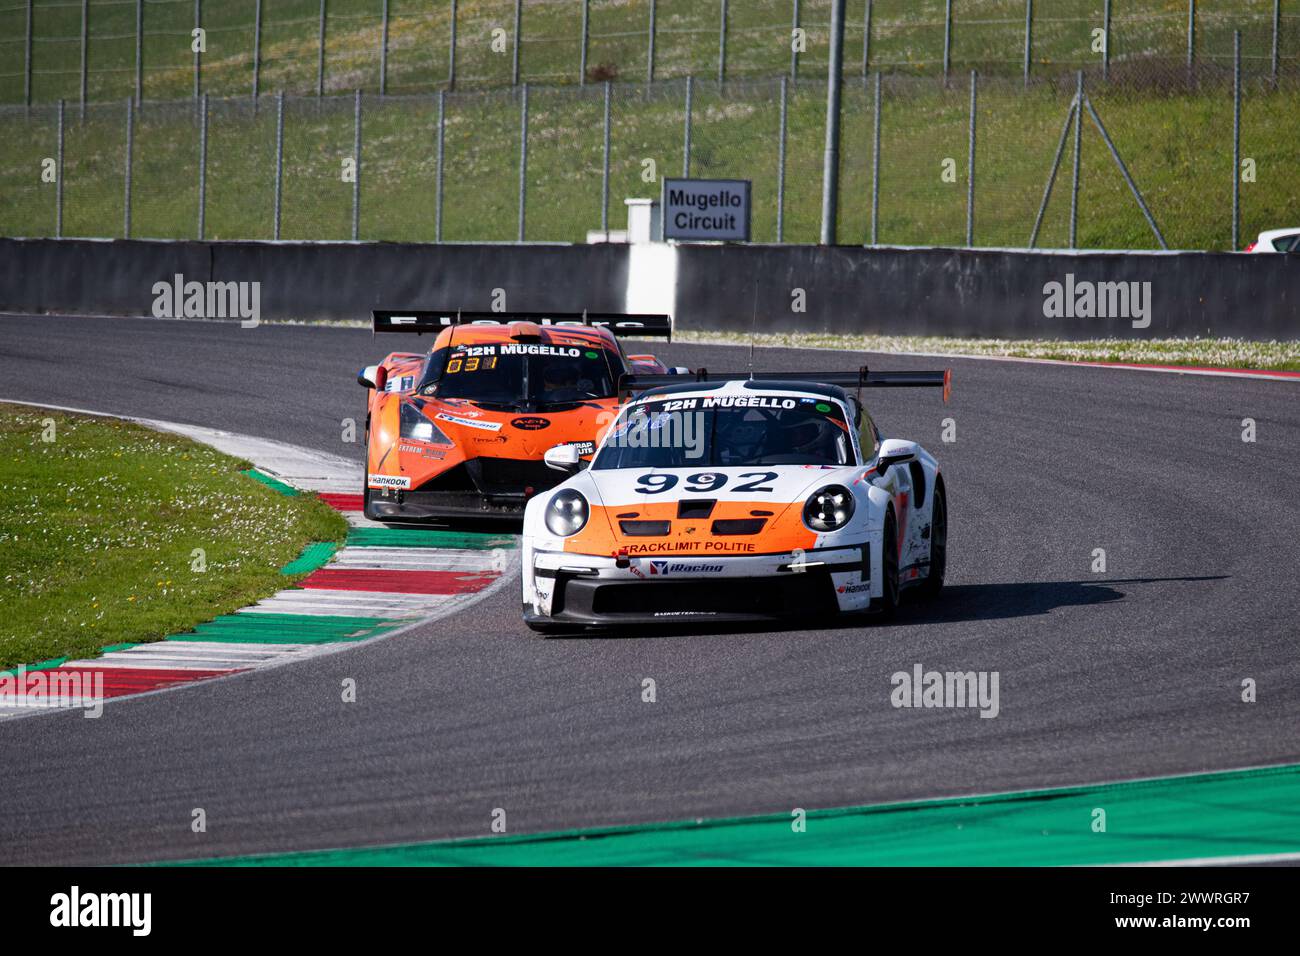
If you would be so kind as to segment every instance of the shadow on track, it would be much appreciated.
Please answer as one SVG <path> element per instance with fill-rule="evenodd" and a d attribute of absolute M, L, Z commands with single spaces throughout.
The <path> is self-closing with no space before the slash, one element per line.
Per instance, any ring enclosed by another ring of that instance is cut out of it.
<path fill-rule="evenodd" d="M 1181 582 L 1221 581 L 1229 578 L 1224 575 L 962 585 L 946 585 L 939 598 L 933 602 L 905 601 L 889 625 L 879 624 L 869 615 L 855 615 L 819 621 L 800 620 L 764 622 L 720 623 L 705 629 L 697 625 L 631 626 L 549 635 L 547 640 L 567 640 L 593 638 L 647 638 L 759 634 L 811 630 L 853 630 L 987 620 L 995 620 L 1045 615 L 1059 608 L 1098 605 L 1126 599 L 1128 592 L 1118 586 Z"/>

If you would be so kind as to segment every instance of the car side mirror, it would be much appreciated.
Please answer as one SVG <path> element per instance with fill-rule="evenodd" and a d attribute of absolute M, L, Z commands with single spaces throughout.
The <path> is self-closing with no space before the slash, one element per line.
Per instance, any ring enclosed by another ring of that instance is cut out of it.
<path fill-rule="evenodd" d="M 580 470 L 582 464 L 577 446 L 572 444 L 561 444 L 549 448 L 544 454 L 543 459 L 545 464 L 552 469 L 569 473 L 575 473 Z"/>
<path fill-rule="evenodd" d="M 385 389 L 387 381 L 387 368 L 382 365 L 372 365 L 364 368 L 358 373 L 357 382 L 364 387 L 371 388 L 381 391 Z"/>
<path fill-rule="evenodd" d="M 887 439 L 881 445 L 878 453 L 876 469 L 878 475 L 883 477 L 893 465 L 909 462 L 915 460 L 918 448 L 915 442 L 897 439 Z"/>

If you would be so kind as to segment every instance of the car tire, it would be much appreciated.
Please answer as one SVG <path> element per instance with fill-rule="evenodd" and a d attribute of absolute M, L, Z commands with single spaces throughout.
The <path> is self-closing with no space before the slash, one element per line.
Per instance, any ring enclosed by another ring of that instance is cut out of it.
<path fill-rule="evenodd" d="M 900 598 L 897 525 L 892 506 L 887 510 L 882 541 L 882 596 L 872 601 L 872 609 L 878 621 L 885 622 L 892 619 L 897 609 Z"/>
<path fill-rule="evenodd" d="M 948 522 L 947 517 L 946 494 L 942 478 L 938 478 L 934 491 L 930 533 L 930 557 L 929 574 L 918 588 L 918 593 L 925 599 L 932 599 L 938 596 L 943 587 L 946 575 L 946 553 Z"/>
<path fill-rule="evenodd" d="M 372 513 L 371 498 L 371 490 L 368 484 L 369 432 L 369 415 L 367 415 L 365 433 L 365 446 L 366 461 L 363 473 L 363 491 L 362 496 L 364 517 L 370 520 L 381 520 L 378 516 Z"/>

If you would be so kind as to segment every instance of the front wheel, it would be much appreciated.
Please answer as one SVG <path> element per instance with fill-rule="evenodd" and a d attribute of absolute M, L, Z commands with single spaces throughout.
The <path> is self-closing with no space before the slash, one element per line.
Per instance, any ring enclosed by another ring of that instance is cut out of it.
<path fill-rule="evenodd" d="M 872 608 L 880 621 L 887 621 L 893 618 L 899 603 L 898 538 L 896 520 L 891 506 L 887 512 L 884 526 L 882 546 L 882 596 L 873 601 Z"/>
<path fill-rule="evenodd" d="M 943 588 L 946 575 L 947 514 L 945 489 L 941 477 L 936 483 L 932 508 L 930 535 L 930 559 L 928 575 L 918 589 L 921 596 L 927 599 L 935 598 Z"/>

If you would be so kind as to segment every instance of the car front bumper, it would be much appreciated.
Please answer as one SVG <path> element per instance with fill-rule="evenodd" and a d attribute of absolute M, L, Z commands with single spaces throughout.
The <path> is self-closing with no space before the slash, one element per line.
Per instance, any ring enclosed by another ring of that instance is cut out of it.
<path fill-rule="evenodd" d="M 534 623 L 549 622 L 592 626 L 784 620 L 866 610 L 877 593 L 879 542 L 867 541 L 804 551 L 759 555 L 705 557 L 611 558 L 532 549 L 526 545 L 523 596 L 525 618 Z"/>

